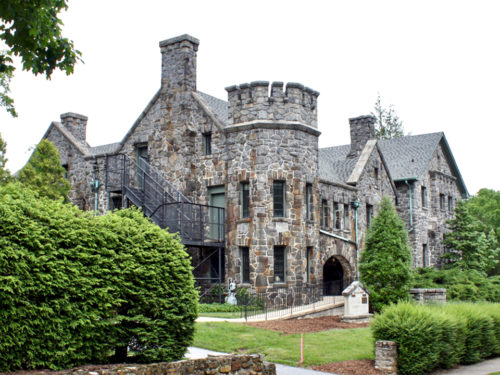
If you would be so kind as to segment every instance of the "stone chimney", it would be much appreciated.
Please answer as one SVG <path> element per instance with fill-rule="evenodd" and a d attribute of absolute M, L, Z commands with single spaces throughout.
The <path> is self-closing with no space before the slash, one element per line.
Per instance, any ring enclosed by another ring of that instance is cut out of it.
<path fill-rule="evenodd" d="M 185 34 L 180 36 L 161 41 L 159 44 L 161 50 L 162 58 L 161 86 L 163 91 L 175 92 L 180 90 L 183 91 L 196 91 L 196 63 L 199 40 L 189 35 Z"/>
<path fill-rule="evenodd" d="M 360 155 L 364 147 L 369 139 L 375 139 L 375 128 L 376 118 L 372 115 L 366 115 L 358 117 L 349 119 L 350 126 L 351 144 L 350 152 L 347 156 L 348 158 L 355 157 Z"/>
<path fill-rule="evenodd" d="M 62 125 L 79 141 L 86 144 L 86 129 L 88 117 L 80 114 L 68 112 L 60 115 Z"/>

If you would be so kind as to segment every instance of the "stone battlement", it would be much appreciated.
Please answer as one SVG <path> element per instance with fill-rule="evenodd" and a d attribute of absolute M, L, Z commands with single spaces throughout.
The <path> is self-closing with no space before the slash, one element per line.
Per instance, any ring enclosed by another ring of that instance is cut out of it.
<path fill-rule="evenodd" d="M 320 93 L 298 83 L 288 83 L 284 91 L 284 82 L 273 82 L 270 86 L 268 81 L 255 81 L 253 82 L 227 87 L 229 106 L 228 116 L 230 124 L 237 124 L 259 120 L 282 121 L 293 121 L 308 125 L 317 128 L 317 99 Z"/>

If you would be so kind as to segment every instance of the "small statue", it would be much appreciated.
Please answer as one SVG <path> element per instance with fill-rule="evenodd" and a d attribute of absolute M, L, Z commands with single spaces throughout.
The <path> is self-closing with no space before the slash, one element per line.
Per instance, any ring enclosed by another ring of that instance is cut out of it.
<path fill-rule="evenodd" d="M 231 281 L 229 285 L 229 293 L 226 302 L 229 304 L 233 305 L 237 305 L 237 300 L 235 296 L 236 287 L 236 283 L 234 283 L 231 279 Z"/>

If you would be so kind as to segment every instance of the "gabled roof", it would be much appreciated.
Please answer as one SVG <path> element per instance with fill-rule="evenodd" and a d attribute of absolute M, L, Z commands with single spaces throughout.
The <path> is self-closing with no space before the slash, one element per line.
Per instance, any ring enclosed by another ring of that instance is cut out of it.
<path fill-rule="evenodd" d="M 73 134 L 68 130 L 59 122 L 53 121 L 45 133 L 42 137 L 42 140 L 46 138 L 52 129 L 55 128 L 84 156 L 88 154 L 89 149 L 88 145 L 83 143 L 73 136 Z"/>
<path fill-rule="evenodd" d="M 357 162 L 357 158 L 346 158 L 350 150 L 350 145 L 343 145 L 341 146 L 337 146 L 319 149 L 319 179 L 337 183 L 345 184 L 352 172 Z"/>
<path fill-rule="evenodd" d="M 195 92 L 200 96 L 203 101 L 211 108 L 214 113 L 223 124 L 228 125 L 228 102 L 217 98 L 199 91 Z"/>

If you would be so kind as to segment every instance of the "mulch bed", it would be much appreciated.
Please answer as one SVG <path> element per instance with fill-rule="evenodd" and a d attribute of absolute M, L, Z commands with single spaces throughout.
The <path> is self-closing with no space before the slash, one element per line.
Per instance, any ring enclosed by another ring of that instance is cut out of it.
<path fill-rule="evenodd" d="M 341 375 L 382 375 L 382 372 L 374 368 L 374 360 L 347 360 L 349 361 L 344 361 L 324 364 L 316 366 L 312 366 L 312 369 L 319 371 L 334 373 Z"/>
<path fill-rule="evenodd" d="M 356 328 L 367 327 L 369 323 L 352 323 L 342 322 L 339 316 L 326 316 L 325 317 L 289 320 L 277 320 L 257 322 L 249 322 L 244 324 L 250 326 L 280 332 L 286 334 L 307 333 L 323 331 L 333 329 L 339 329 Z"/>

